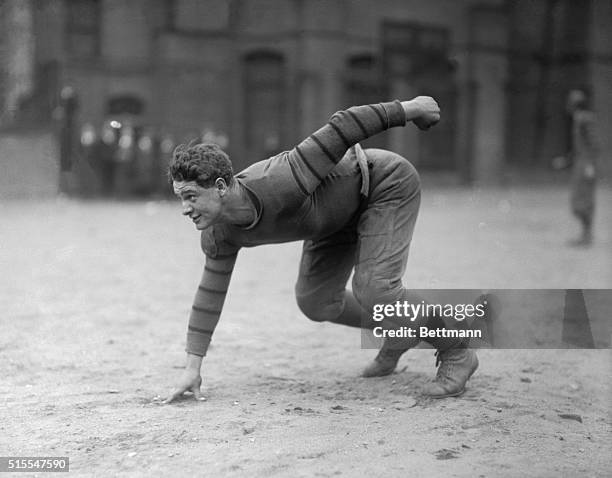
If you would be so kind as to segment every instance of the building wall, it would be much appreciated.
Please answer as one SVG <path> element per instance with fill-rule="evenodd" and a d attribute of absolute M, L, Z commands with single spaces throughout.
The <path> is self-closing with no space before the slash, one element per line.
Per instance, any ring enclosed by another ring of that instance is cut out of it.
<path fill-rule="evenodd" d="M 395 150 L 423 168 L 451 168 L 466 180 L 498 181 L 506 163 L 541 164 L 564 149 L 562 100 L 569 85 L 580 81 L 592 85 L 604 124 L 610 124 L 610 59 L 612 55 L 609 30 L 610 8 L 609 0 L 586 0 L 579 5 L 569 0 L 514 2 L 499 0 L 374 0 L 129 0 L 82 0 L 82 4 L 98 5 L 98 23 L 91 27 L 100 38 L 88 48 L 70 46 L 70 17 L 65 0 L 30 0 L 36 41 L 34 55 L 40 101 L 56 102 L 60 86 L 71 83 L 79 95 L 78 121 L 92 123 L 97 129 L 108 118 L 108 100 L 127 95 L 141 100 L 145 108 L 140 115 L 120 118 L 151 127 L 181 142 L 206 135 L 225 138 L 238 169 L 276 150 L 288 148 L 326 121 L 333 112 L 363 98 L 369 101 L 433 94 L 440 99 L 444 118 L 438 128 L 424 135 L 411 128 L 394 130 L 372 141 Z M 449 42 L 444 54 L 448 72 L 410 67 L 416 50 L 395 51 L 399 64 L 388 63 L 392 53 L 383 27 L 391 22 L 427 37 L 428 32 L 443 31 Z M 609 140 L 604 137 L 604 149 L 610 152 Z"/>
<path fill-rule="evenodd" d="M 30 1 L 25 0 L 21 2 L 0 2 L 0 126 L 12 122 L 16 117 L 20 108 L 22 100 L 32 93 L 35 63 L 34 58 L 34 24 L 32 10 Z"/>
<path fill-rule="evenodd" d="M 601 163 L 604 177 L 608 178 L 612 177 L 612 137 L 611 133 L 612 119 L 612 30 L 612 1 L 596 1 L 591 13 L 592 27 L 590 31 L 590 39 L 592 47 L 592 55 L 589 67 L 592 79 L 593 101 L 598 123 L 598 136 L 602 152 Z"/>
<path fill-rule="evenodd" d="M 98 53 L 89 57 L 78 57 L 66 52 L 64 39 L 67 13 L 64 2 L 53 0 L 39 5 L 39 17 L 51 15 L 56 21 L 47 24 L 39 23 L 43 40 L 38 61 L 59 61 L 62 65 L 60 82 L 74 85 L 80 96 L 79 120 L 99 124 L 104 120 L 107 100 L 113 96 L 129 94 L 141 98 L 146 106 L 138 121 L 167 131 L 182 141 L 211 129 L 229 137 L 231 152 L 242 157 L 252 152 L 243 120 L 249 99 L 245 87 L 245 58 L 255 52 L 276 52 L 282 56 L 286 75 L 282 89 L 283 127 L 279 147 L 288 147 L 319 126 L 337 109 L 347 106 L 346 81 L 347 61 L 352 55 L 369 54 L 382 61 L 381 31 L 383 23 L 388 20 L 446 28 L 450 34 L 450 54 L 457 68 L 454 76 L 466 79 L 468 64 L 462 60 L 468 41 L 468 8 L 472 2 L 441 1 L 431 2 L 387 0 L 372 2 L 351 0 L 319 1 L 236 0 L 232 2 L 216 0 L 177 0 L 172 11 L 167 10 L 169 2 L 136 0 L 131 2 L 100 0 L 100 44 Z M 394 132 L 386 140 L 388 145 L 418 163 L 424 157 L 418 155 L 420 136 L 412 131 Z M 407 78 L 387 91 L 393 97 L 405 97 L 427 92 Z M 456 122 L 456 109 L 447 110 L 449 124 Z"/>
<path fill-rule="evenodd" d="M 612 100 L 611 76 L 612 66 L 612 36 L 609 32 L 612 21 L 612 3 L 608 0 L 586 0 L 578 2 L 571 0 L 551 0 L 536 2 L 511 2 L 511 35 L 509 52 L 510 70 L 508 89 L 509 118 L 507 132 L 507 163 L 545 167 L 553 157 L 567 153 L 569 146 L 569 119 L 565 111 L 567 92 L 574 88 L 586 88 L 592 91 L 594 106 L 599 115 L 600 137 L 604 154 L 609 156 L 612 146 L 605 130 L 612 126 L 612 118 L 609 113 Z"/>

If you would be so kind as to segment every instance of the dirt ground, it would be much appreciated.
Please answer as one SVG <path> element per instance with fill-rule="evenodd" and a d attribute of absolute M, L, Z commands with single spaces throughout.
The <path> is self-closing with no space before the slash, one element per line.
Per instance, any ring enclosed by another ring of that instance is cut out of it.
<path fill-rule="evenodd" d="M 361 349 L 359 331 L 332 325 L 311 323 L 301 315 L 292 296 L 301 246 L 293 243 L 241 251 L 224 312 L 203 368 L 205 403 L 188 399 L 166 406 L 157 398 L 167 396 L 183 365 L 186 321 L 203 263 L 195 229 L 181 217 L 178 202 L 84 202 L 62 199 L 0 202 L 0 456 L 69 456 L 72 476 L 288 476 L 295 477 L 426 476 L 501 477 L 530 476 L 609 476 L 612 467 L 611 350 L 480 350 L 480 367 L 462 398 L 430 400 L 418 394 L 422 384 L 435 374 L 433 350 L 415 349 L 403 356 L 397 373 L 380 379 L 359 379 L 360 371 L 377 353 Z M 542 185 L 531 189 L 471 190 L 426 187 L 405 281 L 412 288 L 612 288 L 612 218 L 610 189 L 600 189 L 595 245 L 589 249 L 570 249 L 565 242 L 578 231 L 568 212 L 566 189 Z"/>

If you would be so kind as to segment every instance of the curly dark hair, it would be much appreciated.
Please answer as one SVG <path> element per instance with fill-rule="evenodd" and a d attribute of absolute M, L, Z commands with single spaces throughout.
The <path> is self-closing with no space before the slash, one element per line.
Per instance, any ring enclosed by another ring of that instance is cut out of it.
<path fill-rule="evenodd" d="M 218 177 L 225 180 L 228 185 L 232 184 L 234 174 L 231 161 L 228 156 L 217 144 L 211 143 L 206 143 L 194 144 L 190 143 L 178 145 L 174 150 L 168 171 L 168 177 L 169 181 L 194 181 L 199 185 L 203 187 L 212 187 Z"/>

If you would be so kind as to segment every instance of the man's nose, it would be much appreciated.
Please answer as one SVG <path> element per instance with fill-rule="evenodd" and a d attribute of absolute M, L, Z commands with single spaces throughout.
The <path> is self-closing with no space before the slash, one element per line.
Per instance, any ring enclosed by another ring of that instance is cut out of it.
<path fill-rule="evenodd" d="M 192 207 L 188 205 L 183 205 L 183 210 L 182 214 L 186 216 L 190 214 L 192 211 Z"/>

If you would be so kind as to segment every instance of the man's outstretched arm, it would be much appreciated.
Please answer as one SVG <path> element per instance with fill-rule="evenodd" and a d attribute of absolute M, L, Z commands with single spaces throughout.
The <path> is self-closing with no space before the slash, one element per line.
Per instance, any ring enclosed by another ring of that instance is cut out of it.
<path fill-rule="evenodd" d="M 348 149 L 355 144 L 392 127 L 402 126 L 411 121 L 419 128 L 425 130 L 437 123 L 440 118 L 440 109 L 433 98 L 423 96 L 402 102 L 398 101 L 353 107 L 336 113 L 331 117 L 328 123 L 303 141 L 287 154 L 287 160 L 293 177 L 299 189 L 305 196 L 311 194 L 325 177 L 342 158 Z"/>

